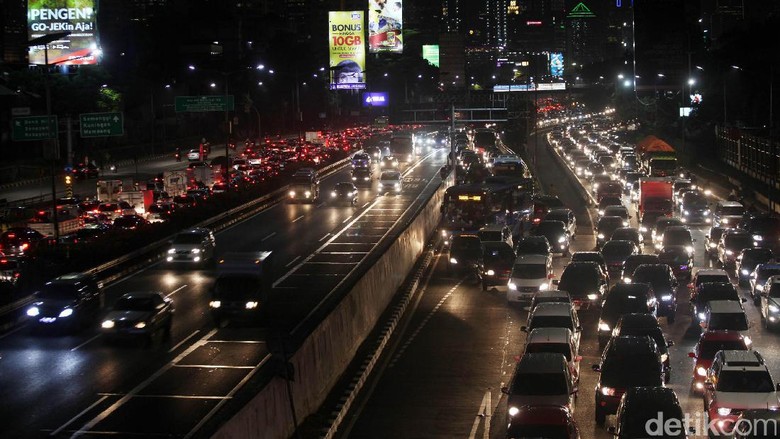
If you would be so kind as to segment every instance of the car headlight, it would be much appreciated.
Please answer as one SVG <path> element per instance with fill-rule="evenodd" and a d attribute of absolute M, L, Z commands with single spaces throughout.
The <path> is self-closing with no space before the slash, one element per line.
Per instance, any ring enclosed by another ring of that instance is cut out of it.
<path fill-rule="evenodd" d="M 566 241 L 566 237 L 565 236 L 561 236 L 560 238 L 559 236 L 558 242 L 560 243 L 564 243 Z"/>
<path fill-rule="evenodd" d="M 751 273 L 746 269 L 742 269 L 741 272 L 742 275 L 745 276 L 749 275 Z"/>
<path fill-rule="evenodd" d="M 708 216 L 710 215 L 710 211 L 709 210 L 705 210 L 703 213 L 704 216 Z"/>
<path fill-rule="evenodd" d="M 616 393 L 614 388 L 608 387 L 601 387 L 601 391 L 602 395 L 607 396 L 615 396 Z"/>
<path fill-rule="evenodd" d="M 31 317 L 34 317 L 39 315 L 40 313 L 40 311 L 38 307 L 36 306 L 34 306 L 27 309 L 26 314 Z"/>
<path fill-rule="evenodd" d="M 704 313 L 698 313 L 698 317 L 700 321 L 704 321 L 706 318 L 706 314 Z"/>
<path fill-rule="evenodd" d="M 258 302 L 256 301 L 248 301 L 247 303 L 246 301 L 245 308 L 248 309 L 253 309 L 257 308 L 258 304 Z"/>
<path fill-rule="evenodd" d="M 761 284 L 756 284 L 755 288 L 759 291 L 763 291 L 764 290 L 764 286 Z"/>
<path fill-rule="evenodd" d="M 769 311 L 773 313 L 775 313 L 780 312 L 780 308 L 778 306 L 774 305 L 769 305 L 768 308 Z"/>
<path fill-rule="evenodd" d="M 599 183 L 593 183 L 593 189 L 598 189 L 599 185 Z M 601 210 L 600 213 L 601 214 L 603 215 L 603 213 Z"/>
<path fill-rule="evenodd" d="M 703 367 L 699 366 L 696 370 L 697 375 L 700 376 L 706 376 L 707 370 Z"/>
<path fill-rule="evenodd" d="M 450 263 L 453 264 L 457 264 L 458 262 L 456 258 L 450 258 Z"/>
<path fill-rule="evenodd" d="M 331 197 L 333 198 L 337 197 L 337 193 L 334 191 L 331 192 Z"/>
<path fill-rule="evenodd" d="M 763 239 L 764 238 L 760 235 L 753 235 L 753 240 L 756 241 L 762 241 Z"/>
<path fill-rule="evenodd" d="M 71 316 L 73 313 L 73 309 L 71 308 L 64 308 L 59 314 L 59 318 L 65 318 Z"/>
<path fill-rule="evenodd" d="M 610 326 L 606 323 L 602 321 L 598 323 L 598 330 L 601 331 L 607 332 L 610 331 Z"/>
<path fill-rule="evenodd" d="M 640 232 L 644 233 L 648 231 L 646 227 L 642 226 L 639 229 Z"/>
<path fill-rule="evenodd" d="M 694 250 L 693 246 L 686 246 L 685 249 L 690 256 L 691 252 L 692 254 Z"/>
<path fill-rule="evenodd" d="M 215 300 L 209 302 L 209 306 L 212 308 L 220 308 L 221 306 L 221 301 L 217 300 Z"/>
<path fill-rule="evenodd" d="M 167 253 L 170 254 L 175 254 L 176 250 L 175 248 L 170 248 L 172 249 L 169 249 Z"/>
<path fill-rule="evenodd" d="M 623 225 L 624 227 L 628 227 L 630 225 L 628 221 L 623 221 Z"/>
<path fill-rule="evenodd" d="M 201 251 L 201 249 L 193 249 L 192 248 L 191 253 L 195 254 L 199 254 Z"/>
<path fill-rule="evenodd" d="M 725 250 L 725 255 L 730 256 L 734 255 L 733 254 L 733 251 L 731 250 Z"/>
<path fill-rule="evenodd" d="M 668 353 L 662 353 L 660 357 L 662 363 L 666 362 L 668 359 L 669 358 Z"/>
<path fill-rule="evenodd" d="M 101 323 L 101 327 L 105 329 L 109 329 L 114 328 L 115 324 L 116 323 L 112 320 L 106 320 Z"/>
<path fill-rule="evenodd" d="M 717 409 L 717 411 L 718 415 L 722 416 L 726 416 L 730 414 L 731 410 L 730 408 L 721 407 Z"/>
<path fill-rule="evenodd" d="M 625 277 L 622 279 L 624 283 L 631 283 L 632 281 L 633 280 L 629 277 Z"/>
<path fill-rule="evenodd" d="M 672 299 L 672 295 L 668 294 L 666 295 L 662 295 L 661 298 L 662 301 L 671 301 Z"/>
<path fill-rule="evenodd" d="M 598 295 L 596 294 L 589 294 L 588 293 L 587 298 L 592 301 L 597 299 L 598 297 Z"/>
<path fill-rule="evenodd" d="M 394 186 L 396 189 L 400 188 L 400 183 L 395 183 Z"/>
<path fill-rule="evenodd" d="M 717 246 L 717 244 L 713 242 L 710 242 L 709 244 L 709 248 L 716 248 Z"/>
<path fill-rule="evenodd" d="M 369 177 L 364 177 L 364 181 L 368 181 L 369 179 Z"/>
<path fill-rule="evenodd" d="M 448 231 L 446 230 L 442 230 L 441 233 L 442 237 L 447 237 L 448 235 Z"/>
<path fill-rule="evenodd" d="M 357 179 L 357 177 L 353 176 L 352 179 L 354 181 L 358 180 Z"/>
<path fill-rule="evenodd" d="M 309 198 L 311 195 L 311 191 L 305 191 L 304 194 L 306 198 Z"/>
<path fill-rule="evenodd" d="M 519 413 L 519 409 L 516 407 L 510 407 L 508 410 L 508 412 L 510 416 L 514 416 L 518 414 Z"/>
<path fill-rule="evenodd" d="M 720 221 L 724 224 L 728 224 L 729 222 L 728 218 L 724 218 Z"/>
<path fill-rule="evenodd" d="M 141 321 L 133 326 L 137 329 L 142 329 L 146 327 L 146 322 Z"/>
<path fill-rule="evenodd" d="M 750 346 L 752 345 L 752 339 L 748 336 L 744 336 L 743 340 L 744 340 L 745 345 L 749 347 Z"/>
<path fill-rule="evenodd" d="M 539 289 L 541 291 L 545 291 L 549 289 L 549 284 L 545 282 L 545 283 L 540 284 Z"/>
<path fill-rule="evenodd" d="M 290 191 L 289 194 L 290 197 L 295 197 L 296 193 L 295 191 Z"/>
<path fill-rule="evenodd" d="M 684 210 L 683 213 L 686 217 L 687 216 L 690 214 L 688 210 Z"/>
<path fill-rule="evenodd" d="M 603 216 L 604 214 L 604 210 L 599 210 L 598 213 L 599 216 Z"/>
<path fill-rule="evenodd" d="M 605 235 L 601 233 L 600 232 L 597 236 L 598 239 L 604 239 L 605 237 Z"/>
<path fill-rule="evenodd" d="M 490 269 L 486 271 L 486 275 L 488 276 L 492 276 L 496 274 L 495 273 L 494 270 Z"/>
<path fill-rule="evenodd" d="M 507 286 L 508 286 L 509 289 L 513 290 L 517 290 L 517 285 L 515 283 L 511 282 L 509 282 Z"/>

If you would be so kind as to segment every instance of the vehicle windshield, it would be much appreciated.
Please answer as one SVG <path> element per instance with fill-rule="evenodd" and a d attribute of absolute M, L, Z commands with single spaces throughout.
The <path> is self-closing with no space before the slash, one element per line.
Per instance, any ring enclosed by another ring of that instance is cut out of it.
<path fill-rule="evenodd" d="M 383 180 L 400 180 L 400 173 L 396 172 L 383 172 L 381 175 L 380 179 Z"/>
<path fill-rule="evenodd" d="M 630 387 L 657 386 L 662 386 L 661 369 L 661 365 L 659 360 L 656 356 L 646 352 L 626 352 L 625 355 L 609 353 L 601 369 L 601 386 L 623 389 Z"/>
<path fill-rule="evenodd" d="M 596 273 L 596 267 L 583 266 L 579 267 L 569 265 L 562 273 L 558 289 L 572 293 L 587 291 L 595 292 L 598 288 L 598 277 Z"/>
<path fill-rule="evenodd" d="M 633 274 L 639 265 L 646 264 L 654 264 L 659 263 L 658 257 L 654 255 L 637 255 L 633 256 L 629 256 L 624 263 L 623 270 L 624 274 Z"/>
<path fill-rule="evenodd" d="M 623 314 L 636 313 L 648 312 L 647 300 L 645 296 L 640 294 L 634 295 L 626 295 L 622 293 L 615 294 L 613 293 L 607 296 L 601 311 L 602 319 L 607 321 L 614 322 Z"/>
<path fill-rule="evenodd" d="M 614 231 L 615 229 L 623 226 L 623 219 L 619 217 L 602 217 L 598 222 L 598 231 Z"/>
<path fill-rule="evenodd" d="M 538 315 L 534 316 L 531 323 L 532 329 L 539 328 L 567 328 L 571 330 L 574 330 L 571 318 L 568 316 L 550 316 Z"/>
<path fill-rule="evenodd" d="M 686 197 L 683 203 L 685 209 L 705 209 L 708 207 L 708 203 L 707 199 L 697 194 Z"/>
<path fill-rule="evenodd" d="M 193 233 L 180 233 L 173 239 L 173 244 L 198 244 L 202 242 L 203 236 L 199 234 Z"/>
<path fill-rule="evenodd" d="M 154 309 L 155 305 L 151 297 L 135 297 L 132 296 L 128 297 L 123 297 L 117 300 L 113 310 L 120 311 L 149 311 Z"/>
<path fill-rule="evenodd" d="M 540 279 L 546 277 L 546 265 L 542 264 L 515 264 L 513 268 L 512 275 L 513 278 L 526 279 Z"/>
<path fill-rule="evenodd" d="M 773 255 L 772 251 L 768 249 L 752 249 L 749 251 L 745 251 L 743 255 L 742 262 L 742 266 L 750 265 L 754 266 L 760 263 L 765 263 L 771 259 Z"/>
<path fill-rule="evenodd" d="M 634 246 L 629 243 L 622 243 L 615 241 L 611 241 L 606 243 L 601 251 L 603 256 L 606 260 L 623 260 L 630 256 L 634 250 Z"/>
<path fill-rule="evenodd" d="M 230 275 L 232 276 L 218 277 L 214 284 L 213 295 L 216 298 L 223 299 L 227 298 L 231 299 L 240 300 L 256 297 L 262 290 L 262 285 L 260 279 L 255 276 L 250 276 Z"/>
<path fill-rule="evenodd" d="M 562 373 L 534 373 L 523 375 L 512 382 L 511 394 L 516 395 L 531 395 L 538 396 L 565 395 L 569 393 L 567 384 L 566 375 Z"/>
<path fill-rule="evenodd" d="M 727 274 L 716 274 L 712 275 L 701 275 L 697 276 L 697 286 L 706 283 L 726 283 L 731 282 Z"/>
<path fill-rule="evenodd" d="M 669 275 L 660 268 L 654 267 L 650 267 L 646 268 L 638 268 L 634 273 L 632 280 L 635 283 L 646 283 L 651 285 L 656 290 L 667 290 L 671 288 L 671 280 Z"/>
<path fill-rule="evenodd" d="M 744 331 L 748 329 L 748 322 L 744 312 L 739 312 L 735 313 L 711 313 L 708 328 L 710 330 L 727 330 Z"/>
<path fill-rule="evenodd" d="M 680 265 L 687 264 L 690 258 L 688 254 L 684 249 L 673 248 L 671 249 L 665 249 L 659 253 L 659 260 L 663 263 L 668 263 L 672 265 Z"/>
<path fill-rule="evenodd" d="M 49 284 L 43 287 L 38 294 L 38 298 L 45 300 L 70 301 L 76 300 L 78 296 L 77 291 L 74 285 Z"/>
<path fill-rule="evenodd" d="M 721 207 L 720 210 L 720 215 L 725 216 L 742 216 L 744 213 L 744 208 L 739 206 L 729 206 L 727 207 Z"/>
<path fill-rule="evenodd" d="M 565 223 L 569 222 L 568 221 L 568 214 L 565 212 L 559 212 L 551 211 L 553 212 L 549 212 L 545 217 L 545 220 L 549 220 L 558 221 Z"/>
<path fill-rule="evenodd" d="M 605 208 L 604 213 L 605 216 L 618 216 L 623 218 L 627 218 L 628 216 L 628 212 L 626 208 L 622 207 L 616 207 L 612 206 L 614 207 L 609 207 Z"/>
<path fill-rule="evenodd" d="M 780 284 L 772 284 L 772 286 L 767 293 L 769 298 L 780 298 Z"/>
<path fill-rule="evenodd" d="M 757 280 L 766 280 L 771 276 L 776 275 L 780 275 L 780 268 L 761 268 L 757 270 L 756 274 Z"/>
<path fill-rule="evenodd" d="M 747 347 L 743 341 L 732 340 L 724 341 L 707 341 L 699 344 L 698 359 L 712 360 L 717 352 L 721 350 L 747 350 Z"/>
<path fill-rule="evenodd" d="M 567 425 L 551 425 L 527 424 L 519 425 L 511 424 L 508 431 L 507 436 L 508 439 L 523 439 L 532 438 L 555 439 L 569 439 L 570 437 Z"/>
<path fill-rule="evenodd" d="M 558 353 L 564 355 L 567 361 L 571 361 L 572 353 L 569 345 L 565 343 L 529 343 L 525 349 L 525 353 Z"/>
<path fill-rule="evenodd" d="M 752 247 L 753 245 L 753 241 L 752 236 L 745 234 L 728 234 L 724 239 L 724 244 L 726 248 L 739 250 Z"/>
<path fill-rule="evenodd" d="M 728 370 L 724 370 L 719 373 L 717 384 L 717 391 L 722 392 L 757 393 L 774 393 L 775 387 L 770 375 L 768 371 L 764 370 L 754 371 Z"/>
<path fill-rule="evenodd" d="M 98 209 L 101 212 L 111 212 L 116 210 L 120 210 L 118 204 L 105 204 L 99 206 Z"/>
<path fill-rule="evenodd" d="M 540 254 L 545 255 L 549 253 L 548 245 L 542 242 L 536 241 L 522 241 L 517 245 L 516 252 L 519 254 Z"/>

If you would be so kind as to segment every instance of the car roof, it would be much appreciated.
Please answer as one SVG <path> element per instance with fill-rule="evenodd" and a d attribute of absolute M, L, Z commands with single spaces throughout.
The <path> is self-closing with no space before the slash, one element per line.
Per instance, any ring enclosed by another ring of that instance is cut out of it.
<path fill-rule="evenodd" d="M 620 318 L 618 324 L 619 326 L 627 328 L 659 328 L 658 319 L 651 314 L 645 313 L 630 313 L 628 314 L 623 314 Z"/>
<path fill-rule="evenodd" d="M 545 302 L 537 305 L 532 312 L 533 316 L 570 316 L 572 313 L 572 309 L 571 305 L 567 303 L 555 302 Z"/>
<path fill-rule="evenodd" d="M 626 403 L 637 404 L 641 406 L 651 406 L 654 410 L 660 406 L 671 406 L 680 407 L 677 395 L 672 388 L 659 386 L 646 387 L 631 387 L 627 389 L 625 395 Z"/>
<path fill-rule="evenodd" d="M 603 259 L 603 255 L 599 252 L 595 251 L 577 251 L 572 254 L 572 259 L 576 257 L 588 258 Z M 588 262 L 587 258 L 582 260 L 578 261 L 572 261 L 575 262 Z"/>
<path fill-rule="evenodd" d="M 707 303 L 708 307 L 712 313 L 735 313 L 740 312 L 744 313 L 744 310 L 740 302 L 731 300 L 712 300 Z"/>
<path fill-rule="evenodd" d="M 516 367 L 515 374 L 525 374 L 529 373 L 534 374 L 566 371 L 568 367 L 566 364 L 564 355 L 560 353 L 550 353 L 545 352 L 541 353 L 525 353 L 520 359 Z"/>
<path fill-rule="evenodd" d="M 698 267 L 693 267 L 692 273 L 694 276 L 699 275 L 706 275 L 711 276 L 720 275 L 728 277 L 728 273 L 722 269 L 717 269 Z"/>
<path fill-rule="evenodd" d="M 526 339 L 526 343 L 568 343 L 571 341 L 572 333 L 568 328 L 554 327 L 547 328 L 535 328 L 529 333 Z"/>
<path fill-rule="evenodd" d="M 609 349 L 604 349 L 604 355 L 607 356 L 609 352 L 616 351 L 621 351 L 641 349 L 645 350 L 649 349 L 656 353 L 659 351 L 655 341 L 649 336 L 645 335 L 641 336 L 625 335 L 619 335 L 611 338 L 609 342 L 610 344 Z"/>
<path fill-rule="evenodd" d="M 548 255 L 528 254 L 524 254 L 526 255 L 521 255 L 517 257 L 514 263 L 517 264 L 546 264 L 548 260 L 552 257 Z"/>
<path fill-rule="evenodd" d="M 615 284 L 610 290 L 605 300 L 609 300 L 609 298 L 615 294 L 627 295 L 630 294 L 646 294 L 651 288 L 650 284 L 644 283 L 624 283 L 620 282 Z"/>
<path fill-rule="evenodd" d="M 669 226 L 665 229 L 665 233 L 667 232 L 684 231 L 690 233 L 690 231 L 686 226 L 682 225 L 671 225 L 673 226 Z"/>
<path fill-rule="evenodd" d="M 737 368 L 763 366 L 764 362 L 763 358 L 756 351 L 750 350 L 722 350 L 720 355 L 723 360 L 723 367 L 726 368 L 739 367 Z"/>
<path fill-rule="evenodd" d="M 736 331 L 720 330 L 708 330 L 701 334 L 699 341 L 701 342 L 705 341 L 736 341 L 743 340 L 744 336 L 740 333 Z"/>
<path fill-rule="evenodd" d="M 725 207 L 744 207 L 742 204 L 736 201 L 722 200 L 717 202 L 717 204 L 722 206 Z"/>

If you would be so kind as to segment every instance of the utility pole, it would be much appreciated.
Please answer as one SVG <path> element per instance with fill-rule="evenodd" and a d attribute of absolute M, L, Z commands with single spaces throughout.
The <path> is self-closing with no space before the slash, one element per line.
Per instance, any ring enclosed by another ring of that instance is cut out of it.
<path fill-rule="evenodd" d="M 225 84 L 224 83 L 225 97 L 225 111 L 224 116 L 226 133 L 225 150 L 225 161 L 224 178 L 226 186 L 225 187 L 226 192 L 229 191 L 230 186 L 229 175 L 230 164 L 229 157 L 229 147 L 232 130 L 232 125 L 229 120 L 229 109 L 228 100 L 229 102 L 228 83 L 229 75 L 227 72 L 223 72 Z"/>

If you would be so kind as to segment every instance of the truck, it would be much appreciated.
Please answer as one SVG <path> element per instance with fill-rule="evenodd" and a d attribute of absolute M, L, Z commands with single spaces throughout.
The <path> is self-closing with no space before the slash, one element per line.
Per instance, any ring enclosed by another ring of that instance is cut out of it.
<path fill-rule="evenodd" d="M 273 251 L 256 251 L 254 252 L 229 252 L 223 255 L 217 264 L 215 281 L 211 289 L 209 305 L 212 317 L 219 328 L 225 320 L 239 321 L 247 323 L 257 323 L 261 311 L 268 301 L 273 282 Z"/>
<path fill-rule="evenodd" d="M 319 196 L 319 188 L 320 184 L 319 177 L 315 169 L 309 168 L 300 168 L 293 176 L 289 188 L 289 202 L 305 202 L 314 203 Z"/>
<path fill-rule="evenodd" d="M 183 170 L 173 170 L 163 172 L 163 190 L 171 197 L 182 195 L 187 192 L 187 172 Z"/>
<path fill-rule="evenodd" d="M 640 231 L 645 232 L 649 231 L 655 224 L 656 220 L 660 217 L 671 217 L 674 211 L 673 198 L 673 180 L 665 178 L 651 178 L 640 178 L 639 187 L 638 218 L 640 225 Z"/>
<path fill-rule="evenodd" d="M 324 143 L 324 139 L 322 133 L 318 131 L 309 131 L 305 132 L 305 141 L 308 142 L 316 144 L 320 144 Z"/>
<path fill-rule="evenodd" d="M 139 191 L 123 191 L 119 197 L 119 201 L 126 201 L 133 207 L 138 215 L 144 216 L 149 208 L 154 202 L 154 190 L 141 190 Z"/>
<path fill-rule="evenodd" d="M 412 133 L 408 132 L 398 132 L 393 134 L 390 140 L 390 147 L 389 145 L 390 154 L 397 158 L 400 163 L 411 163 L 414 159 L 415 153 Z"/>
<path fill-rule="evenodd" d="M 101 202 L 114 202 L 119 200 L 119 197 L 123 190 L 123 180 L 115 179 L 113 180 L 99 180 L 97 183 L 97 200 Z"/>
<path fill-rule="evenodd" d="M 667 177 L 676 175 L 679 169 L 678 162 L 674 155 L 665 154 L 667 155 L 656 156 L 649 159 L 647 163 L 647 171 L 649 176 L 654 177 Z"/>
<path fill-rule="evenodd" d="M 214 179 L 215 171 L 211 166 L 205 165 L 207 166 L 200 166 L 188 167 L 186 171 L 187 179 L 187 188 L 195 188 L 202 184 L 208 187 L 214 186 L 215 178 Z"/>

